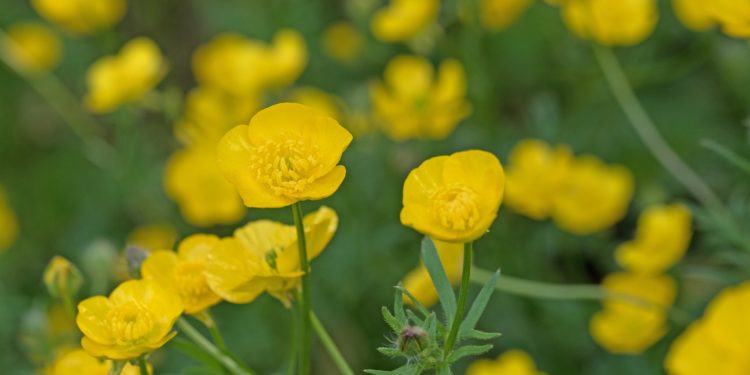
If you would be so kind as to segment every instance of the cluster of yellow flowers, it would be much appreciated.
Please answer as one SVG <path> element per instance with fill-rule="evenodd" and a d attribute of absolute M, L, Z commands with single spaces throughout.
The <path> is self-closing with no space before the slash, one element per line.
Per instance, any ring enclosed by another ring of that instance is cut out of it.
<path fill-rule="evenodd" d="M 111 360 L 101 361 L 82 349 L 76 349 L 64 353 L 60 355 L 55 359 L 54 363 L 45 369 L 44 375 L 68 375 L 75 374 L 98 375 L 107 375 L 111 373 L 113 365 Z M 141 375 L 140 368 L 127 362 L 120 372 L 120 375 Z M 152 369 L 149 365 L 149 374 L 152 374 Z"/>
<path fill-rule="evenodd" d="M 521 350 L 515 349 L 505 352 L 496 359 L 492 360 L 484 359 L 473 362 L 466 371 L 466 375 L 545 375 L 547 374 L 538 370 L 534 361 L 527 353 Z"/>
<path fill-rule="evenodd" d="M 559 227 L 572 233 L 582 235 L 594 233 L 605 229 L 616 223 L 625 215 L 633 194 L 634 184 L 632 175 L 625 167 L 614 165 L 607 165 L 593 155 L 585 155 L 574 157 L 568 146 L 558 145 L 553 148 L 543 141 L 532 139 L 526 139 L 518 143 L 511 152 L 508 161 L 506 199 L 508 206 L 517 212 L 534 219 L 541 220 L 552 217 Z"/>
<path fill-rule="evenodd" d="M 676 283 L 670 276 L 663 273 L 682 258 L 688 247 L 692 234 L 691 214 L 688 208 L 681 204 L 648 207 L 640 216 L 635 238 L 620 245 L 616 250 L 615 257 L 617 261 L 626 271 L 608 275 L 603 282 L 603 287 L 611 292 L 636 297 L 641 303 L 630 301 L 607 301 L 604 305 L 604 310 L 594 315 L 590 323 L 591 334 L 597 342 L 611 352 L 635 354 L 642 352 L 660 339 L 666 332 L 667 312 L 675 301 L 676 293 Z"/>
<path fill-rule="evenodd" d="M 31 3 L 34 8 L 41 16 L 58 25 L 67 31 L 74 34 L 90 34 L 111 27 L 121 20 L 125 14 L 127 4 L 125 0 L 68 0 L 64 1 L 52 0 L 32 0 Z"/>
<path fill-rule="evenodd" d="M 5 191 L 1 185 L 0 188 L 0 253 L 6 251 L 14 242 L 18 234 L 18 223 L 14 212 L 8 203 L 7 197 Z"/>

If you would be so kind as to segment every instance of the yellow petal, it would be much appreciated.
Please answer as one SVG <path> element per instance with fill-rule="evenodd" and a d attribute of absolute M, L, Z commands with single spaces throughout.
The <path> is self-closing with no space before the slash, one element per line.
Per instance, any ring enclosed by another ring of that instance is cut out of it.
<path fill-rule="evenodd" d="M 107 298 L 102 296 L 97 296 L 86 299 L 78 304 L 78 314 L 76 320 L 78 326 L 85 336 L 104 344 L 110 344 L 114 343 L 114 339 L 111 335 L 106 320 L 107 314 L 111 308 L 111 304 Z"/>
<path fill-rule="evenodd" d="M 189 236 L 182 240 L 178 248 L 178 252 L 180 259 L 187 260 L 197 260 L 202 261 L 206 260 L 213 247 L 219 242 L 219 238 L 217 236 L 208 234 L 195 234 L 190 236 Z"/>
<path fill-rule="evenodd" d="M 335 193 L 343 182 L 346 174 L 346 168 L 341 165 L 335 167 L 327 174 L 317 179 L 309 185 L 302 196 L 303 199 L 310 200 L 317 200 L 329 197 Z"/>
<path fill-rule="evenodd" d="M 141 265 L 141 274 L 144 279 L 151 279 L 156 281 L 166 287 L 173 288 L 173 277 L 175 269 L 177 265 L 178 259 L 176 254 L 170 250 L 162 250 L 151 253 Z"/>
<path fill-rule="evenodd" d="M 218 242 L 211 251 L 205 272 L 206 280 L 213 291 L 227 301 L 235 303 L 247 303 L 258 297 L 257 291 L 248 289 L 246 285 L 258 275 L 266 274 L 263 264 L 265 260 L 261 249 L 244 246 L 240 240 L 233 238 L 225 238 Z"/>

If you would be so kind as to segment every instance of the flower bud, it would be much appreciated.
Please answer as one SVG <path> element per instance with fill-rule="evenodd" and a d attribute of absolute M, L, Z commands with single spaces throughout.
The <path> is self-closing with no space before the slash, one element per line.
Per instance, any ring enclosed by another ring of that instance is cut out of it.
<path fill-rule="evenodd" d="M 399 351 L 410 356 L 416 356 L 423 352 L 429 345 L 427 332 L 422 328 L 418 326 L 408 326 L 401 332 L 397 343 Z"/>
<path fill-rule="evenodd" d="M 78 268 L 64 257 L 55 255 L 49 263 L 44 273 L 43 278 L 44 283 L 50 295 L 56 298 L 71 298 L 78 292 L 82 285 L 84 279 L 82 274 Z"/>

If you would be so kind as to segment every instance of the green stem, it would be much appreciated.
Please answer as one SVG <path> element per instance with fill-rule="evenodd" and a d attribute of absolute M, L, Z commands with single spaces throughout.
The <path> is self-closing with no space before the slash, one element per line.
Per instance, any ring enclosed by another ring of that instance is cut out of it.
<path fill-rule="evenodd" d="M 750 161 L 743 158 L 737 154 L 732 150 L 722 145 L 715 141 L 708 139 L 703 139 L 700 143 L 703 147 L 712 151 L 721 157 L 726 161 L 745 172 L 745 173 L 750 174 Z"/>
<path fill-rule="evenodd" d="M 199 347 L 205 352 L 220 363 L 231 373 L 235 375 L 256 375 L 253 371 L 245 368 L 231 357 L 226 355 L 217 347 L 202 335 L 183 317 L 182 317 L 177 320 L 177 325 L 182 333 L 183 333 L 188 337 Z"/>
<path fill-rule="evenodd" d="M 140 373 L 142 375 L 148 375 L 149 373 L 147 363 L 145 357 L 146 356 L 141 356 L 138 361 Z"/>
<path fill-rule="evenodd" d="M 108 371 L 108 375 L 120 375 L 122 372 L 127 362 L 128 361 L 112 361 L 112 365 Z"/>
<path fill-rule="evenodd" d="M 473 260 L 473 242 L 464 244 L 464 253 L 462 277 L 459 293 L 457 309 L 447 338 L 444 345 L 444 358 L 447 358 L 454 346 L 462 320 L 467 299 Z"/>
<path fill-rule="evenodd" d="M 300 339 L 299 334 L 299 312 L 301 304 L 301 294 L 298 289 L 295 294 L 297 303 L 296 303 L 298 310 L 295 315 L 294 310 L 290 310 L 292 319 L 292 334 L 291 349 L 289 355 L 289 360 L 288 365 L 286 371 L 286 375 L 295 375 L 296 366 L 297 362 L 297 357 L 299 350 Z"/>
<path fill-rule="evenodd" d="M 215 344 L 217 345 L 219 349 L 226 352 L 228 348 L 224 339 L 210 311 L 206 310 L 204 311 L 205 317 L 204 315 L 205 319 L 204 323 L 208 329 L 213 339 Z"/>
<path fill-rule="evenodd" d="M 354 373 L 330 336 L 325 329 L 325 328 L 312 310 L 310 313 L 310 319 L 312 327 L 323 345 L 329 354 L 342 375 L 354 375 Z"/>
<path fill-rule="evenodd" d="M 311 300 L 308 276 L 309 270 L 304 226 L 302 213 L 301 204 L 298 202 L 292 205 L 293 216 L 297 232 L 299 259 L 301 269 L 303 273 L 301 279 L 302 293 L 302 297 L 299 302 L 300 314 L 300 341 L 299 350 L 299 362 L 298 375 L 308 375 L 310 371 L 311 335 L 309 316 L 311 312 Z"/>

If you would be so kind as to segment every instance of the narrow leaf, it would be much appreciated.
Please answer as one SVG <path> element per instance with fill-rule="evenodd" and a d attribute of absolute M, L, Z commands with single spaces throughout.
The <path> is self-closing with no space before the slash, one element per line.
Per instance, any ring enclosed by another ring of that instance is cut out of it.
<path fill-rule="evenodd" d="M 404 309 L 403 294 L 397 289 L 394 295 L 394 313 L 396 318 L 402 325 L 405 324 L 406 320 Z"/>
<path fill-rule="evenodd" d="M 411 301 L 414 306 L 421 313 L 426 317 L 430 314 L 429 310 L 422 304 L 416 298 L 412 293 L 405 289 L 402 285 L 399 285 L 395 288 L 407 296 Z"/>
<path fill-rule="evenodd" d="M 488 340 L 496 338 L 501 336 L 503 334 L 499 333 L 489 332 L 485 332 L 477 330 L 473 330 L 465 335 L 461 338 L 467 339 Z"/>
<path fill-rule="evenodd" d="M 368 369 L 364 370 L 365 373 L 375 375 L 392 375 L 396 373 L 393 371 L 387 371 L 375 370 Z"/>
<path fill-rule="evenodd" d="M 402 331 L 404 324 L 395 317 L 391 313 L 387 308 L 388 307 L 382 306 L 382 314 L 385 321 L 389 326 L 395 333 L 399 333 Z"/>
<path fill-rule="evenodd" d="M 452 351 L 448 357 L 447 362 L 453 363 L 459 360 L 464 357 L 471 356 L 475 356 L 483 354 L 487 352 L 493 348 L 494 345 L 488 344 L 486 345 L 469 345 L 460 347 Z"/>
<path fill-rule="evenodd" d="M 422 241 L 421 250 L 423 260 L 434 285 L 438 293 L 445 316 L 446 321 L 452 321 L 457 309 L 456 304 L 456 297 L 451 284 L 445 272 L 439 257 L 435 246 L 432 240 L 428 237 L 424 237 Z"/>
<path fill-rule="evenodd" d="M 482 288 L 480 292 L 477 296 L 462 323 L 461 324 L 459 332 L 459 337 L 463 337 L 468 334 L 474 329 L 485 309 L 493 292 L 501 271 L 497 270 Z"/>

